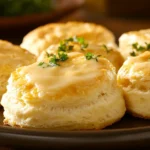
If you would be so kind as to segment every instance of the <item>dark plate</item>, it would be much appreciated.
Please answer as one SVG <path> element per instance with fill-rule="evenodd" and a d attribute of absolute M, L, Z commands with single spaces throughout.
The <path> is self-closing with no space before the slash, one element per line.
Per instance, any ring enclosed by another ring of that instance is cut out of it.
<path fill-rule="evenodd" d="M 13 128 L 8 126 L 4 126 L 2 122 L 3 118 L 2 114 L 2 110 L 1 109 L 0 116 L 0 146 L 26 147 L 47 148 L 59 148 L 64 149 L 69 148 L 67 149 L 74 148 L 72 149 L 87 148 L 101 148 L 105 149 L 107 148 L 111 149 L 116 148 L 120 149 L 135 148 L 140 148 L 149 147 L 150 145 L 150 120 L 147 120 L 139 119 L 129 116 L 131 115 L 126 115 L 121 121 L 107 128 L 100 131 L 101 130 L 81 131 L 55 131 L 36 129 L 26 129 L 16 128 L 18 127 Z"/>

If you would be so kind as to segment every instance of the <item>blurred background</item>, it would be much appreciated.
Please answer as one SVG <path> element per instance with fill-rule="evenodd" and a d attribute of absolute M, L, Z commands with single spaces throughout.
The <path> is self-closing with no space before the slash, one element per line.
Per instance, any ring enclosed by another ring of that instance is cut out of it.
<path fill-rule="evenodd" d="M 149 14 L 150 6 L 150 0 L 0 0 L 0 39 L 5 39 L 17 44 L 21 43 L 23 36 L 31 30 L 41 25 L 48 23 L 55 22 L 78 21 L 86 21 L 101 24 L 113 31 L 117 38 L 124 32 L 132 30 L 137 30 L 141 29 L 150 28 L 150 12 Z"/>

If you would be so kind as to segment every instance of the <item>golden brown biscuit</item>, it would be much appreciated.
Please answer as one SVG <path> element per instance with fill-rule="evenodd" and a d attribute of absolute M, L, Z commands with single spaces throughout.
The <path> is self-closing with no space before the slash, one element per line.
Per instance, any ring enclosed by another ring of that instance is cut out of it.
<path fill-rule="evenodd" d="M 123 34 L 119 39 L 119 48 L 120 52 L 124 58 L 125 59 L 127 59 L 128 56 L 137 56 L 142 53 L 148 50 L 149 52 L 150 50 L 150 29 L 144 29 L 146 30 L 133 31 L 126 33 Z"/>
<path fill-rule="evenodd" d="M 31 54 L 25 50 L 21 48 L 18 46 L 14 45 L 9 42 L 1 40 L 0 41 L 0 100 L 3 94 L 6 90 L 7 81 L 12 71 L 13 71 L 17 68 L 22 66 L 31 64 L 31 63 L 35 62 L 35 57 Z"/>
<path fill-rule="evenodd" d="M 127 110 L 134 115 L 143 118 L 150 119 L 150 68 L 149 70 L 150 64 L 150 52 L 144 52 L 144 53 L 136 57 L 130 57 L 126 60 L 121 68 L 118 73 L 118 84 L 123 88 L 125 96 L 125 98 L 127 106 Z"/>
<path fill-rule="evenodd" d="M 93 23 L 73 22 L 70 22 L 66 23 L 58 23 L 48 24 L 44 26 L 39 27 L 36 29 L 32 31 L 25 36 L 21 45 L 21 47 L 25 48 L 37 56 L 39 56 L 43 50 L 47 49 L 50 45 L 54 44 L 58 44 L 60 41 L 71 37 L 76 35 L 77 36 L 85 38 L 86 41 L 88 41 L 88 43 L 99 44 L 105 44 L 109 46 L 113 46 L 116 47 L 115 40 L 114 36 L 111 31 L 100 25 L 93 24 Z"/>
<path fill-rule="evenodd" d="M 109 61 L 105 58 L 99 57 L 97 62 L 95 59 L 87 60 L 84 54 L 79 52 L 72 52 L 67 54 L 68 59 L 64 61 L 58 61 L 58 56 L 48 54 L 47 57 L 42 60 L 44 62 L 37 62 L 29 66 L 19 68 L 14 72 L 12 73 L 7 87 L 7 91 L 4 95 L 2 99 L 2 104 L 4 108 L 4 116 L 5 118 L 4 123 L 13 126 L 40 128 L 60 129 L 65 130 L 95 129 L 101 129 L 105 127 L 114 123 L 122 118 L 126 110 L 124 100 L 121 92 L 117 85 L 115 69 Z"/>

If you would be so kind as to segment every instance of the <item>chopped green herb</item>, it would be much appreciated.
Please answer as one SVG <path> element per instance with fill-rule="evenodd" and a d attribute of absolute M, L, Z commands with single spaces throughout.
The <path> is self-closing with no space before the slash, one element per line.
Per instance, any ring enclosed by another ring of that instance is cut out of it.
<path fill-rule="evenodd" d="M 63 40 L 68 43 L 69 42 L 73 42 L 74 40 L 71 36 L 70 38 Z"/>
<path fill-rule="evenodd" d="M 66 53 L 62 52 L 58 52 L 59 59 L 62 61 L 64 61 L 68 59 L 68 55 Z"/>
<path fill-rule="evenodd" d="M 43 62 L 41 62 L 37 65 L 40 66 L 41 66 L 45 63 Z"/>
<path fill-rule="evenodd" d="M 108 53 L 112 51 L 112 49 L 109 49 L 104 43 L 102 46 L 106 51 Z"/>
<path fill-rule="evenodd" d="M 101 55 L 97 55 L 95 58 L 98 63 L 98 57 L 102 56 Z"/>
<path fill-rule="evenodd" d="M 53 54 L 49 54 L 47 51 L 46 53 L 47 57 L 53 56 L 51 55 Z"/>
<path fill-rule="evenodd" d="M 73 40 L 73 38 L 67 38 L 69 39 L 65 39 L 65 40 L 60 42 L 60 44 L 58 48 L 58 51 L 64 51 L 65 52 L 69 50 L 69 51 L 73 49 L 73 46 L 72 45 L 68 45 L 68 42 L 72 42 Z"/>
<path fill-rule="evenodd" d="M 129 54 L 132 56 L 136 56 L 136 53 L 134 51 Z"/>
<path fill-rule="evenodd" d="M 80 44 L 84 44 L 85 42 L 84 38 L 80 37 L 76 37 L 76 36 L 72 39 L 74 39 L 74 42 L 79 42 Z"/>
<path fill-rule="evenodd" d="M 58 48 L 58 51 L 64 51 L 65 52 L 67 48 L 67 46 L 63 41 L 61 42 L 60 43 L 60 44 Z"/>
<path fill-rule="evenodd" d="M 133 43 L 132 46 L 132 48 L 137 49 L 138 45 L 138 43 Z"/>
<path fill-rule="evenodd" d="M 69 42 L 76 42 L 80 44 L 81 46 L 81 50 L 83 50 L 88 47 L 88 46 L 87 42 L 86 44 L 84 38 L 80 37 L 79 37 L 73 36 L 75 37 L 71 37 L 60 42 L 60 44 L 58 48 L 58 51 L 64 51 L 64 52 L 73 50 L 74 45 L 73 47 L 73 45 L 69 45 Z"/>
<path fill-rule="evenodd" d="M 150 43 L 145 43 L 145 46 L 142 46 L 137 43 L 133 43 L 132 46 L 132 48 L 136 50 L 137 51 L 143 51 L 150 50 Z"/>
<path fill-rule="evenodd" d="M 132 48 L 136 50 L 138 52 L 146 51 L 150 51 L 150 43 L 146 43 L 145 41 L 145 46 L 143 46 L 139 45 L 137 42 L 132 44 Z M 132 56 L 136 56 L 137 55 L 135 51 L 134 51 L 129 54 Z"/>
<path fill-rule="evenodd" d="M 39 63 L 38 66 L 42 66 L 44 68 L 48 67 L 52 66 L 50 67 L 55 66 L 60 66 L 60 64 L 58 62 L 67 60 L 68 59 L 68 55 L 64 52 L 62 51 L 58 51 L 58 56 L 53 54 L 48 54 L 50 53 L 46 52 L 47 57 L 49 58 L 49 62 L 48 63 L 42 62 Z"/>
<path fill-rule="evenodd" d="M 85 43 L 81 45 L 81 50 L 83 50 L 88 47 L 88 44 Z"/>
<path fill-rule="evenodd" d="M 40 66 L 43 68 L 45 68 L 49 66 L 50 65 L 44 62 L 41 62 L 37 65 Z"/>
<path fill-rule="evenodd" d="M 88 60 L 93 59 L 94 56 L 95 55 L 90 52 L 89 52 L 85 54 L 86 59 Z"/>
<path fill-rule="evenodd" d="M 93 53 L 89 52 L 85 54 L 86 59 L 88 60 L 95 59 L 98 63 L 98 57 L 102 56 L 100 55 L 95 56 Z"/>
<path fill-rule="evenodd" d="M 146 47 L 142 46 L 141 47 L 138 43 L 134 43 L 133 45 L 132 43 L 132 47 L 138 51 L 142 51 L 148 49 Z"/>
<path fill-rule="evenodd" d="M 150 50 L 150 43 L 146 43 L 145 41 L 146 47 L 147 45 L 147 50 Z"/>
<path fill-rule="evenodd" d="M 74 45 L 73 47 L 73 45 L 69 45 L 68 48 L 69 51 L 73 50 Z"/>
<path fill-rule="evenodd" d="M 54 56 L 51 56 L 49 62 L 50 66 L 59 66 L 58 61 L 59 61 L 59 57 L 58 59 L 56 55 L 52 55 Z"/>
<path fill-rule="evenodd" d="M 46 54 L 46 55 L 49 59 L 49 62 L 48 63 L 42 62 L 39 63 L 39 66 L 42 66 L 43 68 L 51 66 L 58 66 L 61 64 L 57 63 L 61 61 L 66 61 L 68 58 L 68 56 L 66 52 L 73 50 L 74 46 L 69 43 L 70 42 L 78 42 L 80 44 L 81 48 L 81 50 L 83 50 L 88 47 L 88 46 L 87 42 L 86 44 L 84 38 L 80 37 L 78 37 L 74 36 L 76 37 L 71 37 L 60 42 L 57 52 L 57 55 L 51 54 L 50 55 L 47 51 Z M 99 60 L 97 59 L 99 56 L 100 55 L 96 56 L 89 52 L 89 54 L 88 52 L 85 56 L 87 60 L 94 59 L 97 61 Z"/>
<path fill-rule="evenodd" d="M 78 42 L 81 46 L 81 50 L 83 50 L 88 47 L 88 46 L 87 42 L 86 44 L 84 38 L 80 37 L 78 37 L 74 36 L 73 40 L 74 38 L 74 42 Z"/>

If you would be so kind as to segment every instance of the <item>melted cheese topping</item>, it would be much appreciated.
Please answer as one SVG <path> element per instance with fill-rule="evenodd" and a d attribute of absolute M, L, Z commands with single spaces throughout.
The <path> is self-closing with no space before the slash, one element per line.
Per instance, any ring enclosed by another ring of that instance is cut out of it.
<path fill-rule="evenodd" d="M 52 93 L 52 95 L 56 93 L 62 89 L 64 90 L 65 87 L 70 87 L 73 85 L 78 85 L 86 84 L 87 80 L 89 82 L 93 80 L 98 79 L 109 67 L 114 68 L 110 65 L 112 64 L 108 65 L 110 63 L 105 59 L 101 58 L 99 62 L 96 62 L 96 60 L 86 60 L 85 56 L 83 54 L 75 52 L 74 54 L 73 52 L 69 54 L 69 59 L 64 62 L 61 62 L 59 66 L 43 68 L 36 63 L 29 66 L 25 67 L 20 71 L 20 75 L 25 75 L 27 82 L 29 82 L 33 83 L 40 92 L 44 91 L 46 94 L 47 92 L 51 95 Z"/>

